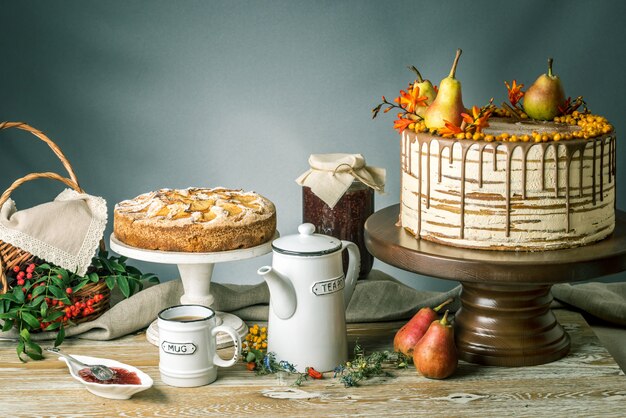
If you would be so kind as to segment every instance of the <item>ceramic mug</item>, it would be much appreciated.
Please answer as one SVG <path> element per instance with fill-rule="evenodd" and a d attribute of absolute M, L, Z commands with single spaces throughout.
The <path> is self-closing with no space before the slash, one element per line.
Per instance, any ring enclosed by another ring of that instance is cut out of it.
<path fill-rule="evenodd" d="M 170 386 L 185 387 L 195 387 L 209 384 L 217 379 L 217 367 L 230 367 L 237 362 L 241 345 L 241 341 L 237 332 L 231 327 L 216 324 L 216 314 L 212 309 L 201 305 L 177 305 L 162 310 L 158 315 L 159 343 L 159 368 L 162 381 Z M 233 358 L 225 361 L 216 354 L 216 335 L 220 332 L 224 332 L 230 335 L 235 344 Z"/>

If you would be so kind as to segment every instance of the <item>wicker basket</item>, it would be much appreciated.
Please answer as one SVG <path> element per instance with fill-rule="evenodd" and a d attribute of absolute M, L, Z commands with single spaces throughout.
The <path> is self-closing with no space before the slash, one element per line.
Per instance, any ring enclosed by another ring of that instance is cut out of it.
<path fill-rule="evenodd" d="M 7 201 L 13 191 L 24 183 L 35 179 L 44 178 L 60 181 L 75 190 L 82 193 L 83 191 L 80 187 L 72 166 L 58 146 L 42 132 L 24 123 L 18 122 L 1 122 L 0 130 L 12 128 L 20 129 L 29 132 L 47 144 L 59 159 L 69 174 L 69 178 L 62 177 L 58 174 L 49 172 L 41 173 L 32 173 L 16 180 L 0 197 L 0 208 Z M 0 293 L 4 294 L 9 290 L 10 286 L 7 273 L 10 274 L 15 266 L 19 266 L 23 270 L 27 264 L 37 261 L 33 255 L 4 241 L 0 240 Z M 104 313 L 110 307 L 110 291 L 103 280 L 96 283 L 89 283 L 71 296 L 72 303 L 85 301 L 97 294 L 102 294 L 103 298 L 92 306 L 94 312 L 82 318 L 75 318 L 72 322 L 77 323 L 93 320 Z M 100 240 L 100 248 L 104 250 L 104 241 Z"/>

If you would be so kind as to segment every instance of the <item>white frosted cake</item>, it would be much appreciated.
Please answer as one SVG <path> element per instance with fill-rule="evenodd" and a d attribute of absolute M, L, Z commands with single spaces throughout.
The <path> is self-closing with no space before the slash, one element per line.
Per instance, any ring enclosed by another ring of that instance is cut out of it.
<path fill-rule="evenodd" d="M 403 130 L 401 138 L 401 186 L 400 225 L 416 237 L 452 246 L 497 250 L 526 250 L 535 251 L 568 248 L 588 244 L 605 238 L 613 231 L 615 223 L 615 164 L 616 138 L 612 130 L 593 137 L 582 133 L 581 126 L 575 124 L 492 118 L 482 140 L 447 138 L 426 132 Z M 503 134 L 507 137 L 505 141 L 499 140 Z"/>

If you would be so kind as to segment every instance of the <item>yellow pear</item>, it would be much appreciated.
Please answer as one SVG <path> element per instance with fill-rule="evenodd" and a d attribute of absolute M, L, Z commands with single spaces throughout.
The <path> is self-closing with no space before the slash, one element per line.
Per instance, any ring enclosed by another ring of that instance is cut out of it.
<path fill-rule="evenodd" d="M 409 68 L 416 73 L 417 77 L 416 81 L 413 84 L 413 89 L 419 88 L 419 97 L 427 97 L 427 100 L 423 102 L 427 106 L 418 106 L 414 112 L 423 118 L 425 112 L 427 108 L 435 99 L 437 95 L 437 92 L 430 81 L 431 80 L 424 80 L 421 74 L 418 69 L 414 66 L 410 66 Z"/>
<path fill-rule="evenodd" d="M 438 129 L 445 126 L 445 121 L 450 122 L 457 126 L 460 126 L 462 119 L 461 113 L 465 112 L 465 108 L 462 101 L 462 96 L 461 83 L 455 77 L 456 68 L 461 54 L 461 49 L 457 49 L 456 55 L 449 75 L 440 82 L 438 94 L 433 102 L 426 110 L 423 116 L 426 127 L 430 129 Z"/>

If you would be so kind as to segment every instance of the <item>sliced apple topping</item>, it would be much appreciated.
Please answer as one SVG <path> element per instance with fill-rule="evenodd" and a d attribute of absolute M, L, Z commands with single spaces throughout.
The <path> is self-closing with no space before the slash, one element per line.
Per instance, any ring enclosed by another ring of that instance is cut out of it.
<path fill-rule="evenodd" d="M 192 201 L 190 204 L 189 210 L 192 212 L 203 212 L 207 211 L 215 205 L 215 200 L 211 199 L 212 200 L 200 200 Z"/>
<path fill-rule="evenodd" d="M 204 213 L 195 212 L 200 214 L 198 221 L 201 222 L 207 222 L 211 221 L 216 218 L 216 214 L 214 212 L 210 211 L 206 212 L 202 212 Z"/>
<path fill-rule="evenodd" d="M 243 209 L 238 205 L 231 203 L 225 202 L 220 204 L 221 207 L 226 211 L 228 216 L 235 217 L 242 213 Z"/>

